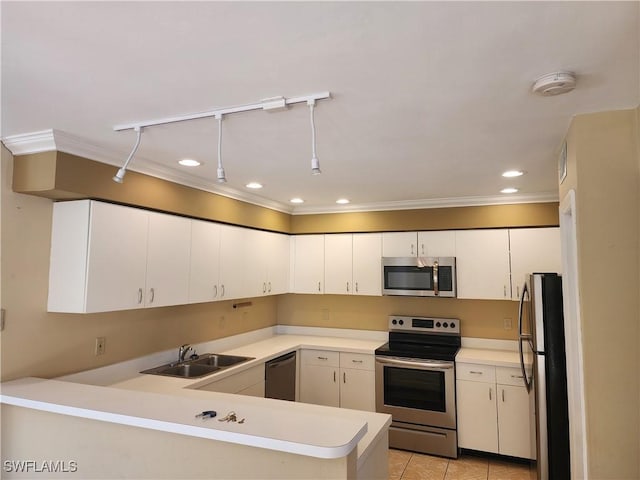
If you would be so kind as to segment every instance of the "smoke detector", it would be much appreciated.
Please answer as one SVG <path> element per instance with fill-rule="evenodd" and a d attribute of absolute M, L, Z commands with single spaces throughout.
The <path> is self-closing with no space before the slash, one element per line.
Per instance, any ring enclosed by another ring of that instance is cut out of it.
<path fill-rule="evenodd" d="M 532 87 L 532 92 L 545 96 L 553 96 L 569 92 L 575 88 L 576 84 L 576 78 L 574 73 L 563 71 L 547 74 L 542 76 L 536 80 Z"/>

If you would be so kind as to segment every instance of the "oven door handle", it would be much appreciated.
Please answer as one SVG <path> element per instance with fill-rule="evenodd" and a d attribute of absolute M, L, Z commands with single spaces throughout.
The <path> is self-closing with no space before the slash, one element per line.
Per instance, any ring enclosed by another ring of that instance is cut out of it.
<path fill-rule="evenodd" d="M 383 364 L 403 366 L 412 367 L 421 367 L 427 369 L 437 369 L 446 370 L 454 368 L 454 362 L 442 362 L 423 360 L 419 361 L 402 359 L 389 357 L 376 357 L 376 362 Z"/>

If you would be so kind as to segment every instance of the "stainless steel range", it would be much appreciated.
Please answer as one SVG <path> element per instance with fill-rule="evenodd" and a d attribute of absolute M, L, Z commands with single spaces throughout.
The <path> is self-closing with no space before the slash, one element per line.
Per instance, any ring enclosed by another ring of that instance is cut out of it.
<path fill-rule="evenodd" d="M 459 319 L 400 316 L 389 316 L 389 342 L 376 350 L 376 411 L 393 415 L 389 435 L 389 443 L 391 447 L 453 458 L 457 458 L 456 410 L 455 401 L 455 356 L 461 344 Z"/>

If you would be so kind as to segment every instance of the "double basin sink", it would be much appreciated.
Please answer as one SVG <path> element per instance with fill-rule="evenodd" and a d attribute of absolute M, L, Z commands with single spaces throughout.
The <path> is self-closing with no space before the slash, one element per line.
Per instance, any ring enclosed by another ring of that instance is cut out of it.
<path fill-rule="evenodd" d="M 220 370 L 231 367 L 250 360 L 254 360 L 254 357 L 249 357 L 208 353 L 199 356 L 194 359 L 181 362 L 174 362 L 142 371 L 139 373 L 160 375 L 184 378 L 196 378 L 208 375 Z"/>

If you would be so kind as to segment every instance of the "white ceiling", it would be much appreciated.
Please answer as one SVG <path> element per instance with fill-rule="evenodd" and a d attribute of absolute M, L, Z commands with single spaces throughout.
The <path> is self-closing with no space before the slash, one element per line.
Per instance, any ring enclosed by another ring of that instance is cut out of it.
<path fill-rule="evenodd" d="M 251 103 L 278 95 L 287 97 L 330 91 L 333 98 L 319 101 L 316 108 L 317 151 L 323 175 L 310 175 L 311 144 L 308 108 L 303 103 L 273 114 L 259 111 L 228 115 L 223 121 L 223 156 L 228 184 L 215 184 L 218 128 L 214 118 L 146 128 L 131 169 L 296 213 L 321 211 L 493 203 L 557 199 L 557 157 L 573 114 L 636 107 L 640 102 L 640 12 L 637 2 L 13 2 L 2 1 L 2 139 L 13 152 L 56 148 L 121 166 L 136 141 L 134 131 L 114 132 L 112 126 Z M 556 97 L 539 97 L 529 91 L 535 78 L 561 69 L 576 72 L 579 83 L 575 91 Z M 205 162 L 194 170 L 178 166 L 176 161 L 187 156 Z M 515 167 L 528 173 L 515 181 L 501 178 L 501 172 Z M 264 189 L 251 193 L 243 185 L 252 180 L 264 183 Z M 519 187 L 520 193 L 506 197 L 498 192 L 505 186 Z M 288 202 L 295 195 L 306 199 L 304 206 L 295 207 Z M 338 197 L 349 197 L 352 205 L 336 206 Z"/>

